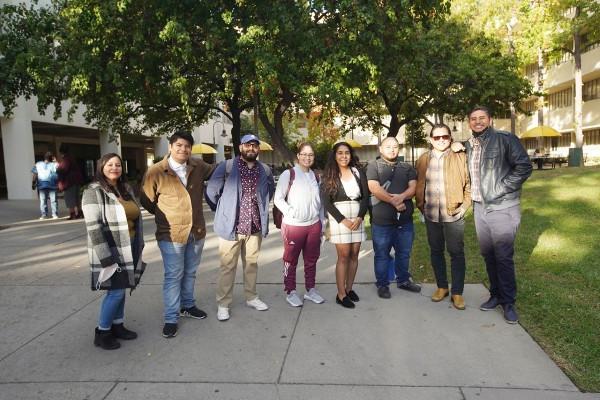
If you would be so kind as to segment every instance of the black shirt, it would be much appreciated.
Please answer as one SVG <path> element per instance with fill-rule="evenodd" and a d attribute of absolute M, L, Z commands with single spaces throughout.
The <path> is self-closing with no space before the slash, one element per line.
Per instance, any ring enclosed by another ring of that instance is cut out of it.
<path fill-rule="evenodd" d="M 391 194 L 399 194 L 407 190 L 409 181 L 417 179 L 417 174 L 415 169 L 408 163 L 398 161 L 396 164 L 390 164 L 380 158 L 370 162 L 367 167 L 367 180 L 371 180 L 378 181 L 382 187 L 387 186 L 387 192 Z M 372 223 L 379 225 L 401 225 L 412 222 L 412 216 L 414 209 L 412 198 L 404 201 L 406 208 L 399 216 L 397 210 L 390 204 L 386 202 L 380 201 L 372 206 Z"/>

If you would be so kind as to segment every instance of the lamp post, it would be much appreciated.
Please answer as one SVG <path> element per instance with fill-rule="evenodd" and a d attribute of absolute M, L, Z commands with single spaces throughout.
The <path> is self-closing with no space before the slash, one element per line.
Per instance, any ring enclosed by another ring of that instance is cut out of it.
<path fill-rule="evenodd" d="M 215 126 L 220 123 L 222 128 L 221 135 L 219 135 L 223 138 L 227 137 L 227 133 L 226 132 L 224 122 L 216 120 L 218 121 L 213 122 L 212 128 L 213 140 L 213 144 L 215 144 L 216 145 L 217 153 L 215 156 L 215 162 L 219 162 L 224 160 L 224 145 L 221 143 L 217 143 L 216 141 L 215 130 Z"/>

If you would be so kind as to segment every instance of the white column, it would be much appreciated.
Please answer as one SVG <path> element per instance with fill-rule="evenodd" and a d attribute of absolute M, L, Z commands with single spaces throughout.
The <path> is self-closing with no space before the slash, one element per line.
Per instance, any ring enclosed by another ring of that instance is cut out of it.
<path fill-rule="evenodd" d="M 33 142 L 33 134 L 31 120 L 25 111 L 23 107 L 16 107 L 14 111 L 14 116 L 10 118 L 0 118 L 7 185 L 8 199 L 14 200 L 29 199 L 36 199 L 36 191 L 31 189 L 31 170 L 34 165 L 35 161 Z"/>
<path fill-rule="evenodd" d="M 100 151 L 101 155 L 109 153 L 115 153 L 120 156 L 122 155 L 121 150 L 121 139 L 119 135 L 111 138 L 112 131 L 109 128 L 108 132 L 99 131 L 99 135 Z"/>
<path fill-rule="evenodd" d="M 157 137 L 154 138 L 154 152 L 155 158 L 161 158 L 167 155 L 168 151 L 168 140 L 164 134 L 163 136 Z"/>

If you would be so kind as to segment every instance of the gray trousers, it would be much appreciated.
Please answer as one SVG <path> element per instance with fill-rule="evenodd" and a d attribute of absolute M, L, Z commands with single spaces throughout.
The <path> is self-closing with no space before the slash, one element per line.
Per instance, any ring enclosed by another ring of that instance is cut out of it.
<path fill-rule="evenodd" d="M 473 202 L 475 226 L 481 254 L 485 260 L 486 268 L 490 284 L 490 295 L 498 298 L 500 304 L 513 304 L 516 299 L 517 288 L 516 284 L 515 267 L 513 258 L 514 254 L 514 244 L 521 217 L 520 206 L 518 205 L 501 210 L 486 212 L 482 204 L 478 202 Z"/>

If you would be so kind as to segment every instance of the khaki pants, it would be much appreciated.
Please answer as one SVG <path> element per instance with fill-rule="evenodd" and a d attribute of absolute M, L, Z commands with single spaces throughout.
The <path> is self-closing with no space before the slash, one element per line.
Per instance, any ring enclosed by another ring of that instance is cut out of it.
<path fill-rule="evenodd" d="M 236 240 L 232 241 L 225 240 L 220 237 L 219 242 L 220 266 L 220 271 L 216 293 L 216 301 L 219 306 L 229 308 L 232 302 L 233 296 L 233 288 L 236 272 L 238 259 L 241 252 L 244 280 L 244 291 L 246 301 L 251 300 L 257 297 L 256 287 L 258 263 L 257 262 L 262 240 L 261 232 L 250 235 L 240 235 L 236 234 Z"/>

